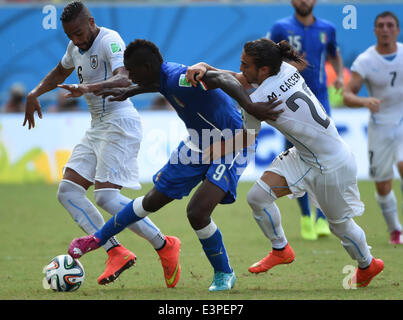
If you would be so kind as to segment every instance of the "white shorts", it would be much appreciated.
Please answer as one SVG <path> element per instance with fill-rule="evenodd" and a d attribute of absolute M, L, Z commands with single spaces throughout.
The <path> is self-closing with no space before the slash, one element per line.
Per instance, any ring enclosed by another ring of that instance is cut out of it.
<path fill-rule="evenodd" d="M 370 167 L 369 169 L 371 178 L 377 182 L 389 180 L 394 178 L 394 165 L 403 161 L 403 123 L 396 125 L 389 124 L 387 125 L 381 125 L 370 122 L 368 128 L 368 152 Z"/>
<path fill-rule="evenodd" d="M 141 188 L 139 181 L 139 172 L 137 158 L 142 137 L 142 127 L 139 115 L 136 113 L 129 112 L 127 116 L 114 114 L 110 116 L 101 119 L 92 120 L 91 124 L 91 128 L 86 131 L 85 135 L 79 144 L 75 146 L 69 159 L 65 166 L 72 169 L 89 181 L 95 184 L 95 181 L 104 182 L 109 182 L 121 186 L 137 190 Z"/>
<path fill-rule="evenodd" d="M 322 210 L 330 223 L 339 223 L 356 216 L 362 215 L 364 211 L 364 205 L 361 201 L 356 179 L 357 169 L 354 156 L 351 152 L 351 158 L 342 166 L 330 172 L 321 173 L 319 169 L 309 165 L 301 159 L 298 152 L 294 146 L 289 151 L 281 154 L 276 158 L 268 168 L 267 171 L 271 171 L 285 178 L 292 193 L 289 197 L 294 198 L 301 197 L 307 192 L 314 205 Z"/>

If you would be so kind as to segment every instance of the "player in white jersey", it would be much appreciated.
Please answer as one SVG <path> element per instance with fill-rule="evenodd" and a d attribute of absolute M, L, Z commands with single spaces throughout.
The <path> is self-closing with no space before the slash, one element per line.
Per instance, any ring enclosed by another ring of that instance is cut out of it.
<path fill-rule="evenodd" d="M 281 224 L 281 214 L 275 202 L 281 196 L 299 197 L 307 193 L 313 201 L 324 213 L 328 219 L 330 230 L 337 236 L 348 253 L 359 264 L 352 283 L 359 287 L 367 286 L 374 276 L 383 270 L 383 261 L 372 257 L 369 250 L 364 231 L 354 222 L 353 217 L 363 214 L 364 206 L 360 199 L 356 176 L 357 170 L 354 155 L 339 135 L 332 119 L 328 118 L 319 101 L 313 94 L 296 68 L 282 60 L 287 60 L 302 63 L 302 59 L 286 40 L 277 44 L 267 39 L 259 39 L 245 44 L 241 59 L 240 71 L 248 83 L 258 83 L 258 88 L 250 95 L 252 102 L 264 102 L 281 98 L 282 103 L 277 107 L 284 110 L 275 121 L 266 121 L 280 131 L 294 144 L 292 148 L 280 154 L 265 171 L 248 192 L 247 199 L 256 221 L 265 235 L 271 242 L 273 250 L 264 258 L 250 267 L 249 271 L 253 273 L 265 272 L 279 264 L 291 263 L 295 257 L 295 253 L 288 242 Z M 253 130 L 256 137 L 262 122 L 244 111 L 244 129 Z M 191 80 L 196 72 L 202 77 L 206 69 L 217 69 L 204 65 L 200 68 L 196 66 L 188 72 L 187 79 Z"/>
<path fill-rule="evenodd" d="M 75 146 L 69 159 L 64 168 L 63 178 L 59 185 L 57 198 L 78 224 L 88 234 L 93 234 L 104 225 L 103 216 L 91 201 L 85 196 L 89 186 L 94 185 L 94 197 L 96 204 L 114 216 L 131 200 L 120 193 L 122 187 L 139 189 L 137 158 L 142 135 L 140 116 L 130 100 L 119 102 L 112 102 L 87 92 L 95 81 L 100 89 L 115 85 L 126 86 L 131 84 L 123 62 L 123 55 L 125 44 L 117 32 L 96 25 L 88 8 L 82 2 L 76 1 L 69 4 L 64 8 L 61 19 L 65 33 L 71 39 L 66 52 L 61 61 L 30 93 L 27 98 L 24 125 L 28 123 L 29 130 L 35 126 L 34 115 L 35 111 L 42 118 L 41 108 L 38 97 L 44 93 L 59 87 L 70 90 L 68 97 L 77 97 L 84 94 L 91 116 L 91 126 L 86 132 L 80 143 Z M 158 252 L 163 268 L 168 263 L 178 265 L 180 241 L 176 237 L 164 236 L 148 217 L 144 222 L 140 221 L 130 226 L 131 230 L 149 241 Z M 104 247 L 109 257 L 105 271 L 98 279 L 98 284 L 105 284 L 114 281 L 120 273 L 135 263 L 137 256 L 121 245 L 115 237 L 108 240 Z M 60 85 L 76 69 L 80 85 Z"/>
<path fill-rule="evenodd" d="M 352 73 L 350 81 L 344 92 L 344 103 L 350 107 L 367 107 L 370 111 L 370 116 L 368 128 L 368 149 L 370 165 L 370 176 L 375 181 L 376 191 L 376 198 L 388 227 L 391 244 L 403 244 L 402 233 L 402 227 L 399 220 L 396 196 L 393 191 L 394 168 L 396 164 L 401 177 L 403 178 L 403 44 L 396 41 L 399 34 L 399 22 L 396 16 L 390 12 L 383 12 L 376 17 L 374 30 L 377 38 L 377 44 L 370 47 L 356 58 L 351 67 Z M 368 88 L 369 97 L 361 97 L 357 95 L 364 83 Z M 403 184 L 401 180 L 402 191 L 403 193 Z"/>

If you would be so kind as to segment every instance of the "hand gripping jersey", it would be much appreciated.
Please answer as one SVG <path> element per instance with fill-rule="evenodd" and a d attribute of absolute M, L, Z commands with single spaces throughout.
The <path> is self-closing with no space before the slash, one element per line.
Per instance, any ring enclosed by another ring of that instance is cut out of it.
<path fill-rule="evenodd" d="M 125 48 L 125 44 L 118 33 L 107 28 L 101 27 L 99 33 L 95 39 L 91 47 L 88 51 L 82 51 L 70 41 L 66 52 L 61 61 L 62 66 L 67 69 L 75 68 L 80 83 L 89 84 L 106 80 L 113 76 L 113 71 L 118 68 L 124 66 L 123 61 L 123 55 Z M 130 109 L 134 111 L 132 102 L 128 99 L 121 102 L 113 102 L 88 92 L 88 94 L 83 94 L 86 101 L 93 119 L 99 118 L 114 112 L 120 109 Z"/>
<path fill-rule="evenodd" d="M 279 73 L 266 79 L 250 96 L 253 102 L 264 102 L 276 97 L 283 102 L 275 108 L 284 110 L 276 121 L 267 121 L 267 123 L 279 130 L 296 147 L 302 160 L 310 165 L 318 168 L 323 172 L 329 172 L 336 169 L 345 163 L 349 159 L 351 154 L 348 147 L 339 135 L 334 123 L 332 119 L 328 117 L 321 104 L 306 84 L 303 78 L 296 68 L 283 61 Z M 244 127 L 247 129 L 254 129 L 258 132 L 261 127 L 261 122 L 248 113 L 244 112 Z"/>
<path fill-rule="evenodd" d="M 396 55 L 393 59 L 388 60 L 377 52 L 375 46 L 369 47 L 366 51 L 359 55 L 352 65 L 351 70 L 358 73 L 364 80 L 370 96 L 382 100 L 380 107 L 380 111 L 376 113 L 371 113 L 371 120 L 377 124 L 399 124 L 403 118 L 403 44 L 398 42 Z"/>

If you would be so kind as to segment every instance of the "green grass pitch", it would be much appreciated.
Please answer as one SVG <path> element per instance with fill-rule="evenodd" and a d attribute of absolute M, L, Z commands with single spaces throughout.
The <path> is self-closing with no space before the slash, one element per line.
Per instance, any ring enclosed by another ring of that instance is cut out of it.
<path fill-rule="evenodd" d="M 81 259 L 86 271 L 86 280 L 77 292 L 60 293 L 42 288 L 42 269 L 54 256 L 66 253 L 70 240 L 84 234 L 56 199 L 57 186 L 40 184 L 14 185 L 0 185 L 1 242 L 0 269 L 0 300 L 7 300 L 185 300 L 189 299 L 204 300 L 312 300 L 403 299 L 403 271 L 402 247 L 387 244 L 389 239 L 385 223 L 374 197 L 374 184 L 368 181 L 360 181 L 359 186 L 362 200 L 367 208 L 363 216 L 356 218 L 357 223 L 364 229 L 373 255 L 384 260 L 385 266 L 383 273 L 376 277 L 367 289 L 347 290 L 343 288 L 343 280 L 348 274 L 342 272 L 346 265 L 355 265 L 334 235 L 314 241 L 303 240 L 300 236 L 300 214 L 296 201 L 283 198 L 278 202 L 282 215 L 283 226 L 289 241 L 296 253 L 296 261 L 289 265 L 277 266 L 265 274 L 253 275 L 246 270 L 249 266 L 266 255 L 270 249 L 270 245 L 254 221 L 246 201 L 246 195 L 252 183 L 241 183 L 238 188 L 238 200 L 233 204 L 219 206 L 212 216 L 222 232 L 232 266 L 238 276 L 235 286 L 230 292 L 209 293 L 208 288 L 212 279 L 212 270 L 186 217 L 186 205 L 189 198 L 173 202 L 150 217 L 165 234 L 178 236 L 182 242 L 180 259 L 182 267 L 181 279 L 175 289 L 165 288 L 162 269 L 156 253 L 148 242 L 127 230 L 118 235 L 120 242 L 135 253 L 138 257 L 136 266 L 124 272 L 116 282 L 107 286 L 97 285 L 97 278 L 105 268 L 106 253 L 101 249 L 88 254 Z M 142 190 L 137 192 L 126 190 L 125 194 L 131 198 L 143 194 L 151 188 L 151 184 L 144 184 Z M 399 185 L 395 180 L 394 189 L 398 199 L 400 218 L 402 198 Z M 93 200 L 91 188 L 87 195 Z M 108 213 L 104 213 L 105 219 L 109 219 Z"/>

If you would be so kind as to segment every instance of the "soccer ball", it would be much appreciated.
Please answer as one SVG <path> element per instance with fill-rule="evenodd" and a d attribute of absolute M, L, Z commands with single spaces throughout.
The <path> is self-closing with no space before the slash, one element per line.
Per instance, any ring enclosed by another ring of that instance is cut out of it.
<path fill-rule="evenodd" d="M 44 281 L 44 288 L 50 288 L 55 291 L 63 292 L 74 291 L 78 289 L 83 283 L 85 278 L 85 273 L 84 268 L 80 261 L 74 259 L 69 255 L 59 255 L 51 260 L 50 262 L 44 269 L 45 276 Z"/>

